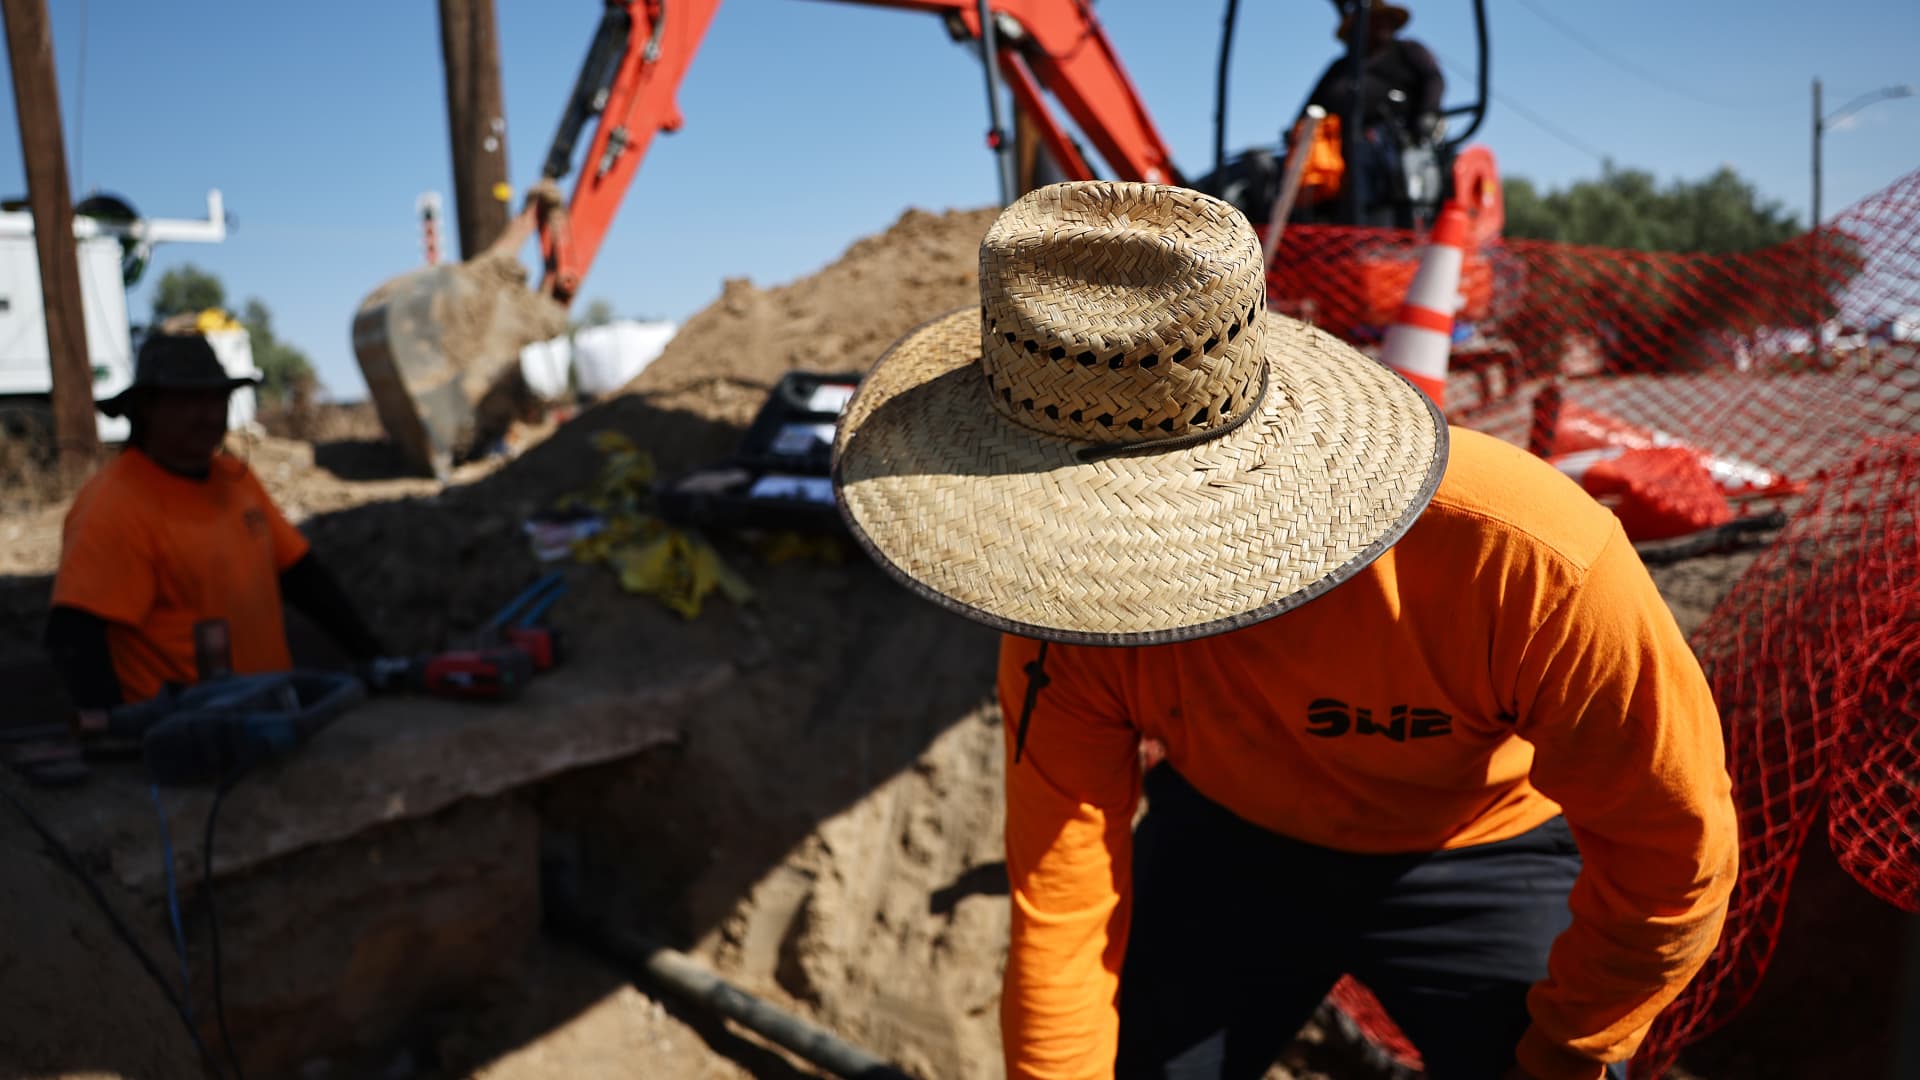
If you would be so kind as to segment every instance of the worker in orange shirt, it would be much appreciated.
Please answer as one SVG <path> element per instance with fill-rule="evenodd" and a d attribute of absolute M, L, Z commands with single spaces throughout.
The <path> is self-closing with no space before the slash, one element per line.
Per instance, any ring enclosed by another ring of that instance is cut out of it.
<path fill-rule="evenodd" d="M 1715 946 L 1736 871 L 1735 820 L 1716 709 L 1699 666 L 1614 517 L 1548 465 L 1488 436 L 1455 429 L 1403 378 L 1314 328 L 1267 313 L 1259 240 L 1237 210 L 1195 191 L 1135 184 L 1083 183 L 1043 187 L 1006 210 L 981 246 L 981 304 L 918 328 L 880 359 L 847 409 L 835 449 L 835 489 L 846 521 L 877 562 L 923 597 L 1004 631 L 998 685 L 1007 727 L 1006 848 L 1013 914 L 1000 1017 L 1010 1077 L 1261 1077 L 1343 972 L 1363 980 L 1421 1052 L 1432 1078 L 1591 1080 L 1616 1071 Z M 1164 761 L 1143 773 L 1138 753 L 1147 739 L 1164 747 Z"/>
<path fill-rule="evenodd" d="M 140 348 L 132 387 L 98 407 L 109 415 L 130 418 L 129 446 L 85 483 L 68 513 L 46 634 L 47 646 L 78 711 L 82 736 L 102 729 L 108 708 L 153 697 L 169 684 L 190 685 L 205 675 L 280 671 L 291 667 L 282 603 L 288 601 L 308 615 L 356 661 L 384 652 L 347 597 L 244 462 L 223 452 L 231 390 L 258 380 L 230 377 L 203 335 L 153 333 Z"/>

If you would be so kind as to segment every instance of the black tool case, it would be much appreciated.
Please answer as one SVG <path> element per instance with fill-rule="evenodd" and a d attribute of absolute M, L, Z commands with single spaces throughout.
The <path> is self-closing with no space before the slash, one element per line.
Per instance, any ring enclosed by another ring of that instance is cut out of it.
<path fill-rule="evenodd" d="M 795 371 L 782 375 L 729 459 L 679 478 L 658 492 L 659 510 L 669 520 L 708 528 L 843 534 L 846 529 L 833 503 L 830 480 L 831 453 L 836 424 L 861 377 L 857 373 L 827 374 Z"/>

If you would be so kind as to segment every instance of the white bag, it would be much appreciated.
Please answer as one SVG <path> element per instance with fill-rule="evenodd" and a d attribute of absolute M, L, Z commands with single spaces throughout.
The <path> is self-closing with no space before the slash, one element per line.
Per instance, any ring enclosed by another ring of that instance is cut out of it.
<path fill-rule="evenodd" d="M 584 328 L 576 332 L 573 339 L 573 366 L 578 390 L 590 395 L 599 395 L 618 390 L 640 374 L 661 353 L 677 331 L 677 324 L 670 322 L 642 322 L 630 320 L 619 320 L 602 325 Z"/>

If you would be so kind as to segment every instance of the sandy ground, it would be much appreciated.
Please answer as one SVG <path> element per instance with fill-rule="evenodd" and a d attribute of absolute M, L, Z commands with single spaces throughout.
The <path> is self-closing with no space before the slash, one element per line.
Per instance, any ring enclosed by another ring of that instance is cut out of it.
<path fill-rule="evenodd" d="M 689 623 L 603 579 L 570 595 L 554 619 L 578 644 L 577 663 L 616 671 L 710 653 L 736 657 L 745 673 L 736 694 L 692 731 L 684 751 L 587 771 L 543 793 L 542 819 L 573 834 L 596 865 L 618 867 L 603 885 L 633 918 L 709 962 L 727 976 L 925 1077 L 990 1078 L 1000 1075 L 995 1001 L 1008 924 L 1000 836 L 998 712 L 988 699 L 994 635 L 930 608 L 850 559 L 768 563 L 746 545 L 719 538 L 720 551 L 758 594 L 744 609 L 720 601 Z M 993 214 L 908 212 L 886 233 L 860 241 L 819 274 L 775 289 L 732 280 L 631 387 L 509 460 L 472 467 L 450 488 L 399 478 L 364 414 L 336 413 L 304 441 L 269 437 L 235 442 L 396 649 L 435 647 L 480 620 L 537 570 L 518 528 L 525 516 L 586 485 L 600 465 L 591 434 L 616 429 L 651 451 L 667 476 L 724 458 L 778 377 L 787 370 L 860 371 L 913 325 L 976 300 L 976 247 Z M 681 1006 L 604 958 L 549 940 L 528 959 L 523 979 L 416 1019 L 408 1039 L 306 1066 L 301 1076 L 477 1076 L 505 1080 L 574 1076 L 798 1077 L 811 1075 L 781 1053 Z M 50 970 L 83 973 L 44 1018 L 48 1040 L 87 1040 L 90 987 L 105 986 L 100 1004 L 132 1019 L 97 1053 L 47 1062 L 130 1076 L 162 1076 L 183 1051 L 157 997 L 26 836 L 6 821 L 0 845 L 37 869 L 3 875 L 7 925 L 0 950 L 0 992 Z M 0 522 L 0 660 L 32 651 L 57 555 L 60 504 L 10 510 Z M 1731 554 L 1662 567 L 1655 574 L 1685 630 L 1695 627 L 1752 557 Z M 1345 1041 L 1314 1028 L 1273 1077 L 1379 1077 Z M 1809 1075 L 1785 1049 L 1771 1063 L 1708 1053 L 1720 1076 Z M 1865 909 L 1838 887 L 1826 895 L 1828 927 Z M 40 1075 L 28 1056 L 0 1054 L 0 1074 Z"/>

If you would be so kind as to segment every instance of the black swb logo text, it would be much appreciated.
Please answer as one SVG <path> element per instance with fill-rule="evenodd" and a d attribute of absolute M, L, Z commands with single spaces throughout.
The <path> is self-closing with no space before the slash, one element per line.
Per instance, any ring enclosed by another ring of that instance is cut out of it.
<path fill-rule="evenodd" d="M 1322 698 L 1309 703 L 1307 715 L 1307 730 L 1314 736 L 1332 738 L 1348 735 L 1381 735 L 1397 742 L 1448 735 L 1451 731 L 1451 716 L 1441 710 L 1397 705 L 1392 707 L 1385 723 L 1376 721 L 1372 710 L 1364 707 L 1356 708 L 1336 699 Z"/>

